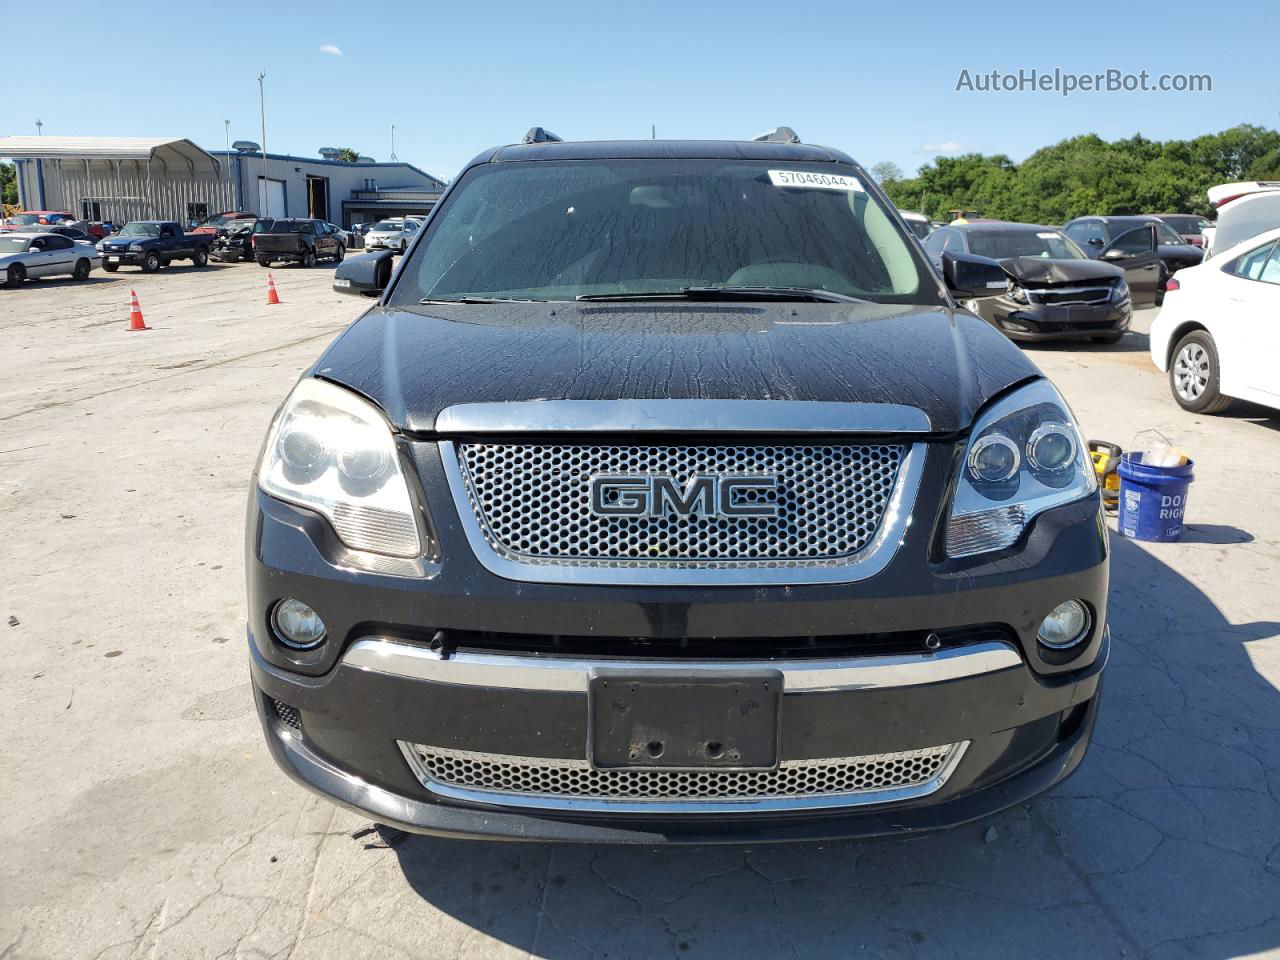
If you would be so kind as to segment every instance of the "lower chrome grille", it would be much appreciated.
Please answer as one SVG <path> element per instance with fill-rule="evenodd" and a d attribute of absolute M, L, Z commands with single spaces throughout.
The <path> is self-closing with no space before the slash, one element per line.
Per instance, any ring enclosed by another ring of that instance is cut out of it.
<path fill-rule="evenodd" d="M 298 710 L 294 707 L 279 700 L 272 700 L 273 708 L 279 720 L 283 723 L 295 729 L 301 729 L 301 719 Z"/>
<path fill-rule="evenodd" d="M 967 747 L 967 742 L 898 752 L 845 757 L 784 761 L 774 770 L 717 769 L 596 768 L 587 760 L 542 758 L 468 751 L 401 742 L 401 749 L 420 782 L 435 793 L 453 798 L 504 805 L 616 810 L 620 807 L 659 812 L 665 804 L 693 810 L 740 809 L 745 803 L 784 809 L 790 806 L 850 806 L 889 802 L 927 795 L 942 787 Z"/>

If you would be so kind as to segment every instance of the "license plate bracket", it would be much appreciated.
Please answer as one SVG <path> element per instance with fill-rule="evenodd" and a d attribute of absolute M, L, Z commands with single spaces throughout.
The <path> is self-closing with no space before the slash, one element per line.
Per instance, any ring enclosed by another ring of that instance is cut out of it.
<path fill-rule="evenodd" d="M 729 676 L 655 676 L 626 671 L 596 671 L 590 678 L 588 692 L 589 726 L 589 754 L 596 768 L 638 767 L 657 768 L 774 768 L 778 762 L 778 725 L 783 682 L 781 672 L 764 670 Z"/>

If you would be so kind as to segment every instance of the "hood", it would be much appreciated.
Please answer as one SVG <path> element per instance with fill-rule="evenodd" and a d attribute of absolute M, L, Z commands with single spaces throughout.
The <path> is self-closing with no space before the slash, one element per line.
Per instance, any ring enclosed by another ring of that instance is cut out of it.
<path fill-rule="evenodd" d="M 925 412 L 935 433 L 965 429 L 993 394 L 1040 372 L 1004 335 L 967 311 L 872 304 L 513 303 L 374 308 L 352 325 L 319 359 L 310 373 L 345 385 L 377 402 L 396 426 L 412 432 L 432 432 L 439 412 L 452 404 L 519 400 L 714 399 L 786 400 L 906 404 Z"/>
<path fill-rule="evenodd" d="M 1021 283 L 1048 284 L 1073 283 L 1082 281 L 1113 280 L 1124 276 L 1123 269 L 1115 265 L 1097 260 L 1049 259 L 1030 257 L 1015 257 L 999 261 L 999 265 L 1012 277 Z"/>

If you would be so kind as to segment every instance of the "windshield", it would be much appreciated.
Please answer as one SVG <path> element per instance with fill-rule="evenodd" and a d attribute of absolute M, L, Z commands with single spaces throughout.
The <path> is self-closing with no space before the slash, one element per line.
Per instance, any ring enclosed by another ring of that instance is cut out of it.
<path fill-rule="evenodd" d="M 26 252 L 29 241 L 28 238 L 7 236 L 0 235 L 0 256 Z"/>
<path fill-rule="evenodd" d="M 405 266 L 390 302 L 409 304 L 423 298 L 450 299 L 472 296 L 565 300 L 586 296 L 679 293 L 687 287 L 789 287 L 890 302 L 939 302 L 938 289 L 895 222 L 847 168 L 828 163 L 791 164 L 729 160 L 626 160 L 516 162 L 480 165 L 466 173 Z"/>
<path fill-rule="evenodd" d="M 119 235 L 129 237 L 158 237 L 160 234 L 160 228 L 158 224 L 139 222 L 129 222 L 121 230 Z"/>
<path fill-rule="evenodd" d="M 400 232 L 403 226 L 402 222 L 389 220 L 385 220 L 378 223 L 374 226 L 373 230 L 379 232 Z"/>
<path fill-rule="evenodd" d="M 1076 244 L 1060 232 L 1051 230 L 1011 230 L 974 230 L 969 232 L 968 238 L 970 250 L 973 254 L 994 259 L 1002 259 L 1014 257 L 1024 257 L 1048 259 L 1088 259 Z"/>
<path fill-rule="evenodd" d="M 1188 215 L 1186 216 L 1163 216 L 1159 218 L 1180 234 L 1193 235 L 1202 233 L 1205 227 L 1211 224 L 1203 217 Z"/>

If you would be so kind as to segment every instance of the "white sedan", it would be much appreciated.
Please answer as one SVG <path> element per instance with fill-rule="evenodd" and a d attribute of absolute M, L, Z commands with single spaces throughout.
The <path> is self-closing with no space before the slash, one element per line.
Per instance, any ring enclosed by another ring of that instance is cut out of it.
<path fill-rule="evenodd" d="M 1169 280 L 1163 307 L 1149 330 L 1152 361 L 1161 371 L 1168 371 L 1173 398 L 1187 411 L 1217 414 L 1237 398 L 1280 409 L 1280 260 L 1280 229 L 1273 229 L 1246 240 L 1195 267 L 1181 270 Z"/>
<path fill-rule="evenodd" d="M 59 275 L 68 275 L 78 280 L 88 279 L 91 270 L 101 264 L 100 255 L 94 245 L 56 234 L 41 232 L 0 234 L 0 274 L 4 275 L 5 286 L 18 287 L 24 280 Z"/>

